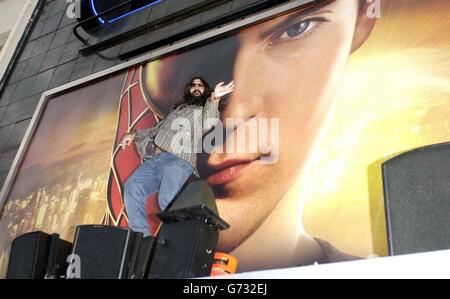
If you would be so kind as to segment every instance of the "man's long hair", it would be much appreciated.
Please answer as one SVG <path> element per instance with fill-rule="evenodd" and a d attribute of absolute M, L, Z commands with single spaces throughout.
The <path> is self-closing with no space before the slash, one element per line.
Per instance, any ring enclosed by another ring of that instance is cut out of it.
<path fill-rule="evenodd" d="M 210 87 L 210 86 L 206 80 L 199 76 L 196 76 L 189 80 L 186 85 L 184 90 L 184 94 L 179 101 L 176 102 L 173 107 L 175 109 L 184 104 L 191 105 L 205 106 L 206 101 L 211 95 L 212 91 Z M 204 87 L 204 93 L 203 95 L 199 97 L 193 96 L 191 95 L 190 90 L 192 82 L 196 80 L 197 79 L 198 79 L 203 83 Z"/>

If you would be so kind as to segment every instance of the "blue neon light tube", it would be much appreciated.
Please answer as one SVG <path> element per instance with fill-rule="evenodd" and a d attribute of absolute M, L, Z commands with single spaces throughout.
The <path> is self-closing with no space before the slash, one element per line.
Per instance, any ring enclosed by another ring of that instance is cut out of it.
<path fill-rule="evenodd" d="M 110 20 L 106 20 L 99 16 L 98 15 L 100 14 L 97 9 L 95 4 L 95 0 L 90 0 L 90 6 L 92 11 L 97 18 L 100 22 L 102 24 L 108 23 L 109 24 L 113 23 L 123 18 L 142 10 L 153 5 L 163 1 L 164 0 L 158 0 L 146 5 L 126 13 L 115 18 Z"/>

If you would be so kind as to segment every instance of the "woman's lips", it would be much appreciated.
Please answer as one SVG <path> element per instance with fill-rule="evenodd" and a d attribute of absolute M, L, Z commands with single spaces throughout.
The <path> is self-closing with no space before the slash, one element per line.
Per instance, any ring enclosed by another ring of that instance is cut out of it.
<path fill-rule="evenodd" d="M 244 162 L 236 163 L 227 167 L 218 170 L 206 179 L 206 182 L 212 187 L 220 185 L 224 185 L 233 181 L 249 166 L 254 162 L 256 161 L 254 160 L 252 161 L 248 161 Z"/>

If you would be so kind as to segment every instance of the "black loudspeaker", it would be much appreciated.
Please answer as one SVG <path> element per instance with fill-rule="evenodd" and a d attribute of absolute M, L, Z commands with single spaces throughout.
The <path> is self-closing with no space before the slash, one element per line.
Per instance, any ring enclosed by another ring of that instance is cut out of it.
<path fill-rule="evenodd" d="M 148 278 L 185 278 L 204 277 L 210 275 L 215 251 L 218 238 L 218 230 L 226 229 L 230 226 L 219 217 L 212 190 L 204 181 L 194 181 L 181 191 L 176 200 L 172 206 L 159 215 L 163 223 L 159 232 L 158 239 L 149 272 Z"/>
<path fill-rule="evenodd" d="M 76 257 L 72 260 L 80 264 L 71 264 L 68 278 L 95 279 L 123 279 L 127 277 L 135 245 L 142 238 L 142 234 L 133 232 L 132 229 L 106 226 L 90 225 L 86 225 L 77 227 L 72 254 Z"/>
<path fill-rule="evenodd" d="M 72 245 L 70 242 L 60 239 L 58 234 L 54 234 L 50 235 L 39 231 L 22 235 L 15 239 L 12 244 L 7 274 L 7 279 L 58 279 L 64 276 L 67 268 L 66 260 L 71 251 Z"/>
<path fill-rule="evenodd" d="M 418 149 L 405 153 L 385 162 L 382 167 L 389 247 L 389 255 L 396 255 L 450 249 L 450 143 L 434 145 Z"/>
<path fill-rule="evenodd" d="M 155 239 L 151 236 L 140 238 L 136 238 L 136 244 L 135 244 L 132 256 L 128 273 L 128 279 L 142 279 L 146 278 L 148 271 L 150 263 L 153 257 L 152 256 L 155 244 Z"/>
<path fill-rule="evenodd" d="M 66 274 L 67 266 L 67 258 L 71 252 L 72 248 L 72 243 L 64 240 L 60 239 L 58 234 L 51 234 L 50 237 L 50 243 L 48 255 L 47 265 L 47 269 L 45 279 L 57 279 L 64 278 Z"/>
<path fill-rule="evenodd" d="M 184 278 L 205 277 L 210 275 L 216 246 L 218 238 L 218 232 L 209 225 L 197 220 L 190 220 L 183 222 L 176 222 L 165 225 L 161 229 L 150 270 L 148 278 L 154 279 L 171 278 Z"/>

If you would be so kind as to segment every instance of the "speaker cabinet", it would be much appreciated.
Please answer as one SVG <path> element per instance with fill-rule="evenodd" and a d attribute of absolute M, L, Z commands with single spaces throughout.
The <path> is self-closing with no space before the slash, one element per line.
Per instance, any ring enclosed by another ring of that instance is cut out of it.
<path fill-rule="evenodd" d="M 134 247 L 133 254 L 131 259 L 130 266 L 128 273 L 128 279 L 142 279 L 146 278 L 151 261 L 153 257 L 153 253 L 154 249 L 156 243 L 154 237 L 149 236 L 147 237 L 142 237 L 136 238 L 136 243 Z"/>
<path fill-rule="evenodd" d="M 216 246 L 218 238 L 218 231 L 208 224 L 199 220 L 194 219 L 181 222 L 174 222 L 163 225 L 159 234 L 157 243 L 148 278 L 157 279 L 168 278 L 172 279 L 181 278 L 205 277 L 210 275 Z"/>
<path fill-rule="evenodd" d="M 215 251 L 218 239 L 219 231 L 229 228 L 229 224 L 220 218 L 215 201 L 213 191 L 206 182 L 199 180 L 194 180 L 187 183 L 183 189 L 177 194 L 176 198 L 168 208 L 157 216 L 163 221 L 159 235 L 148 277 L 151 278 L 192 278 L 209 276 L 211 271 Z"/>
<path fill-rule="evenodd" d="M 90 225 L 86 225 L 77 227 L 72 254 L 76 255 L 80 265 L 71 265 L 80 269 L 72 269 L 74 273 L 78 272 L 81 279 L 122 279 L 127 278 L 129 268 L 135 244 L 137 239 L 142 238 L 142 234 L 133 232 L 132 229 L 115 227 Z"/>
<path fill-rule="evenodd" d="M 382 167 L 389 246 L 389 255 L 396 255 L 450 249 L 450 143 L 429 146 L 411 151 L 398 156 L 384 163 Z"/>
<path fill-rule="evenodd" d="M 12 244 L 7 274 L 7 279 L 58 279 L 65 275 L 67 266 L 66 259 L 70 252 L 72 245 L 70 242 L 60 239 L 58 234 L 54 234 L 50 235 L 40 231 L 22 235 L 15 239 Z"/>

